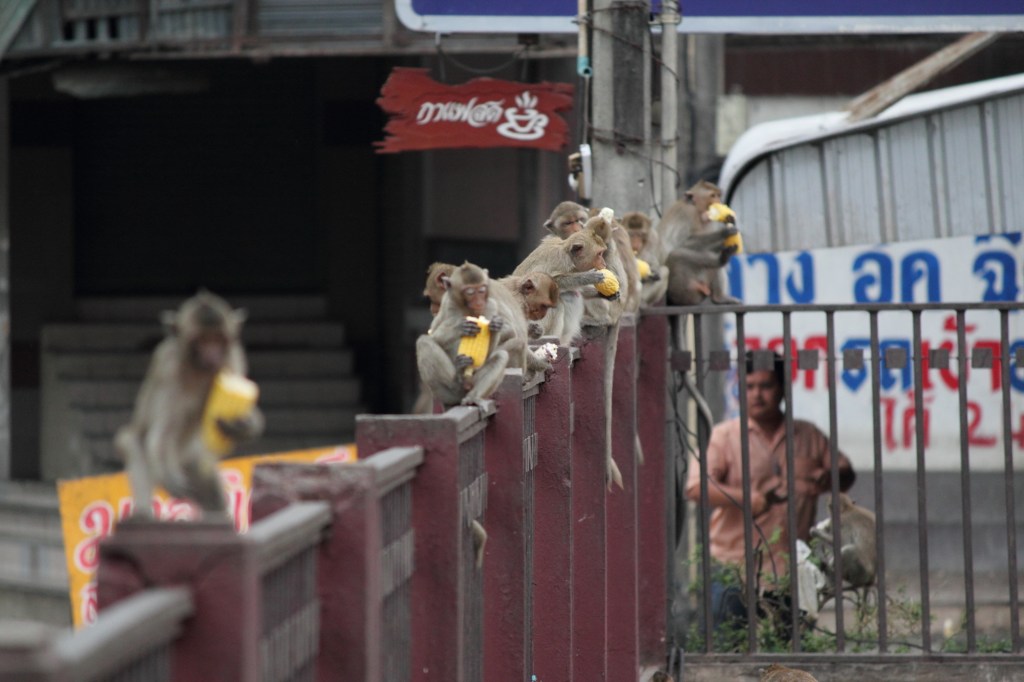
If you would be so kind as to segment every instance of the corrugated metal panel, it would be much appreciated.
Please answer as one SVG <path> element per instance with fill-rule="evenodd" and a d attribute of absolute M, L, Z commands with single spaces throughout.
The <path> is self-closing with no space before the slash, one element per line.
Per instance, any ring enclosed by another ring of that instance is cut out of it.
<path fill-rule="evenodd" d="M 729 200 L 742 219 L 746 247 L 751 251 L 785 250 L 1024 230 L 1024 137 L 1024 90 L 920 114 L 903 120 L 884 120 L 873 126 L 782 147 L 757 160 L 732 189 Z"/>
<path fill-rule="evenodd" d="M 264 37 L 281 37 L 311 35 L 380 35 L 383 24 L 381 0 L 260 0 L 258 12 L 258 33 Z"/>

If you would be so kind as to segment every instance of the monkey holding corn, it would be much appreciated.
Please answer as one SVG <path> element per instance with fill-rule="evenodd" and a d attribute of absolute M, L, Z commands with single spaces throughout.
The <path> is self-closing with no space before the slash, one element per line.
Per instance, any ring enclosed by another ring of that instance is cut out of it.
<path fill-rule="evenodd" d="M 445 405 L 478 405 L 492 394 L 500 383 L 509 360 L 508 351 L 501 346 L 514 335 L 498 312 L 497 304 L 490 298 L 491 282 L 487 271 L 466 261 L 443 280 L 446 288 L 439 310 L 428 332 L 418 338 L 416 345 L 417 363 L 421 379 L 435 397 Z"/>

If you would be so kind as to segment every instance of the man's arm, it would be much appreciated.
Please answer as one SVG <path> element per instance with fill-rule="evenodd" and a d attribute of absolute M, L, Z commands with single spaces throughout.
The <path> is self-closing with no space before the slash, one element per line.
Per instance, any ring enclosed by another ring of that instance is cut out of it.
<path fill-rule="evenodd" d="M 720 425 L 713 430 L 706 455 L 708 476 L 708 503 L 711 508 L 732 505 L 742 508 L 743 492 L 742 487 L 725 484 L 728 471 L 726 453 L 729 447 L 727 430 Z M 699 462 L 694 461 L 689 472 L 684 494 L 687 499 L 700 503 L 700 473 Z M 751 507 L 753 516 L 758 516 L 768 508 L 768 502 L 765 496 L 756 490 L 751 490 Z"/>

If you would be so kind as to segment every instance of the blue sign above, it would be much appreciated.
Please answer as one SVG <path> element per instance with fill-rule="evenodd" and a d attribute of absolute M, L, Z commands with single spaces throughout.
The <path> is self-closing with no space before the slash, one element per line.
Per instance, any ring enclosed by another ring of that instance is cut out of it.
<path fill-rule="evenodd" d="M 1020 0 L 760 0 L 680 0 L 682 19 L 678 31 L 686 33 L 893 33 L 999 31 L 1024 31 L 1024 2 Z M 395 0 L 397 14 L 404 25 L 413 30 L 430 32 L 515 33 L 575 33 L 577 0 Z M 661 2 L 653 2 L 655 12 Z"/>

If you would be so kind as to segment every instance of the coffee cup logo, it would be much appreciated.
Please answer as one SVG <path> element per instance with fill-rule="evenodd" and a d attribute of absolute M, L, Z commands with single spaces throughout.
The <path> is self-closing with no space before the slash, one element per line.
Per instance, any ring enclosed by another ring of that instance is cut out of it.
<path fill-rule="evenodd" d="M 524 91 L 514 99 L 517 106 L 506 108 L 505 113 L 505 121 L 497 126 L 497 132 L 507 138 L 518 140 L 535 140 L 540 138 L 544 135 L 549 119 L 547 115 L 539 112 L 536 108 L 538 99 L 528 91 Z"/>

